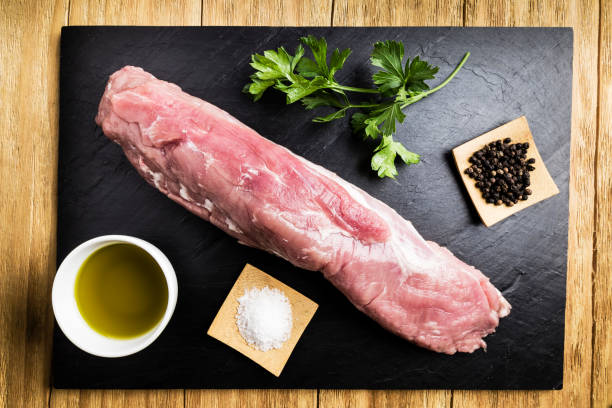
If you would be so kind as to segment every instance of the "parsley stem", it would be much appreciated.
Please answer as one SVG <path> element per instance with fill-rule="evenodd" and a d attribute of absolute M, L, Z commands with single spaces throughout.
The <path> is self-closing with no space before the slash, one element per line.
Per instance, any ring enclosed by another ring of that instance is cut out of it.
<path fill-rule="evenodd" d="M 470 56 L 470 52 L 466 52 L 466 53 L 460 62 L 451 74 L 440 84 L 434 88 L 425 92 L 427 95 L 433 93 L 442 88 L 452 80 L 452 79 L 456 74 L 462 67 Z"/>
<path fill-rule="evenodd" d="M 427 91 L 426 91 L 407 99 L 405 103 L 400 106 L 403 108 L 418 101 L 431 94 L 439 90 L 449 83 L 457 73 L 462 67 L 469 57 L 471 52 L 467 52 L 464 56 L 460 62 L 450 75 L 441 83 L 437 86 Z"/>
<path fill-rule="evenodd" d="M 350 104 L 349 103 L 348 108 L 367 108 L 374 107 L 378 107 L 381 105 L 378 103 L 372 103 L 370 104 Z"/>
<path fill-rule="evenodd" d="M 331 87 L 334 89 L 343 90 L 348 91 L 366 93 L 379 93 L 378 89 L 366 88 L 362 88 L 346 86 L 338 84 L 336 84 Z"/>

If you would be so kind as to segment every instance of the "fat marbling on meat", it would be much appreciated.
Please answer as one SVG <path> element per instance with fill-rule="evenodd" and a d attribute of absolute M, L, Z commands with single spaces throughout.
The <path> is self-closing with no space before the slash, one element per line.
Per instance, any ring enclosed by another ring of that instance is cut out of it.
<path fill-rule="evenodd" d="M 106 136 L 121 145 L 127 157 L 142 177 L 170 198 L 201 218 L 209 221 L 244 244 L 273 253 L 304 269 L 322 272 L 356 307 L 388 330 L 420 346 L 442 353 L 471 352 L 486 345 L 482 338 L 495 331 L 500 319 L 510 313 L 510 305 L 481 272 L 456 258 L 450 251 L 422 237 L 411 224 L 387 205 L 329 171 L 268 140 L 221 109 L 182 91 L 177 85 L 160 80 L 140 68 L 127 66 L 112 75 L 107 84 L 96 119 Z"/>

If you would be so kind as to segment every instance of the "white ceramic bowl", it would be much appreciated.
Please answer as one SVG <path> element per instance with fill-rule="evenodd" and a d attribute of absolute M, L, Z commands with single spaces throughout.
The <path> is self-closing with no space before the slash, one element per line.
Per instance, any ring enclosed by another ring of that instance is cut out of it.
<path fill-rule="evenodd" d="M 168 323 L 174 311 L 177 299 L 178 291 L 177 279 L 173 268 L 167 257 L 155 246 L 141 239 L 129 236 L 119 235 L 107 235 L 94 238 L 83 243 L 70 252 L 60 265 L 54 280 L 52 291 L 52 306 L 57 323 L 67 338 L 79 348 L 91 354 L 102 357 L 119 357 L 136 353 L 151 344 L 161 333 Z M 116 339 L 103 336 L 90 327 L 79 312 L 75 297 L 75 283 L 79 269 L 88 256 L 102 247 L 118 243 L 126 243 L 140 247 L 152 256 L 163 272 L 168 286 L 168 299 L 166 311 L 160 322 L 148 332 L 138 337 L 127 339 Z"/>

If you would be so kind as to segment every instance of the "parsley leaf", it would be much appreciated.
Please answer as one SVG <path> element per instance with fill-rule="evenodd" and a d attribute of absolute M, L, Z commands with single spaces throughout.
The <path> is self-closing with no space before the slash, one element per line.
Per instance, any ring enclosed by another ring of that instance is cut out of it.
<path fill-rule="evenodd" d="M 367 113 L 360 112 L 353 115 L 351 123 L 355 132 L 364 130 L 366 136 L 375 139 L 381 134 L 389 136 L 396 132 L 396 122 L 403 123 L 405 116 L 401 109 L 401 103 L 397 102 L 392 103 L 380 104 L 377 108 L 367 111 Z"/>
<path fill-rule="evenodd" d="M 251 83 L 245 85 L 242 92 L 252 94 L 254 101 L 258 101 L 262 97 L 264 92 L 271 86 L 274 85 L 275 81 L 271 80 L 266 81 L 262 81 L 255 78 L 253 78 Z"/>
<path fill-rule="evenodd" d="M 351 124 L 355 132 L 362 132 L 365 139 L 381 140 L 372 157 L 371 167 L 381 177 L 394 177 L 398 174 L 395 165 L 397 155 L 406 164 L 419 163 L 419 155 L 409 151 L 399 142 L 392 140 L 398 123 L 403 123 L 406 117 L 402 110 L 444 87 L 457 73 L 469 56 L 468 51 L 455 69 L 444 81 L 432 89 L 424 82 L 434 78 L 439 69 L 416 56 L 404 62 L 404 44 L 396 41 L 375 42 L 370 60 L 373 65 L 381 69 L 371 76 L 376 88 L 359 88 L 338 83 L 333 76 L 342 68 L 351 53 L 351 49 L 334 49 L 328 62 L 328 45 L 325 39 L 310 35 L 300 39 L 301 43 L 292 57 L 282 46 L 275 50 L 264 51 L 262 55 L 253 53 L 250 65 L 255 69 L 243 91 L 251 95 L 255 101 L 259 100 L 268 88 L 273 88 L 286 94 L 286 104 L 298 101 L 308 110 L 326 107 L 334 109 L 330 114 L 314 117 L 313 122 L 328 122 L 345 117 L 349 109 L 361 110 L 351 116 Z M 377 99 L 367 103 L 351 104 L 347 92 L 354 92 L 377 95 Z M 313 58 L 305 57 L 305 47 L 309 48 Z"/>
<path fill-rule="evenodd" d="M 278 83 L 279 80 L 287 79 L 291 80 L 294 76 L 293 72 L 298 62 L 302 57 L 304 53 L 304 48 L 300 44 L 296 50 L 295 56 L 291 56 L 283 47 L 278 48 L 277 51 L 271 50 L 264 51 L 264 55 L 257 54 L 253 54 L 251 58 L 252 62 L 249 64 L 257 71 L 250 76 L 252 82 L 246 85 L 243 89 L 244 92 L 253 95 L 255 102 L 259 99 L 268 88 Z"/>
<path fill-rule="evenodd" d="M 359 131 L 363 130 L 366 138 L 371 138 L 375 140 L 382 134 L 382 141 L 376 149 L 371 162 L 372 169 L 378 173 L 379 177 L 389 177 L 394 178 L 397 172 L 394 162 L 397 154 L 399 154 L 406 164 L 415 164 L 419 162 L 419 156 L 406 150 L 402 144 L 398 142 L 394 142 L 392 135 L 395 131 L 396 121 L 402 123 L 405 118 L 404 114 L 401 110 L 401 103 L 396 102 L 385 105 L 381 108 L 371 110 L 367 114 L 361 112 L 354 114 L 351 121 L 354 131 Z"/>
<path fill-rule="evenodd" d="M 318 76 L 311 80 L 306 79 L 294 75 L 293 82 L 288 85 L 278 81 L 275 88 L 286 93 L 287 97 L 287 104 L 293 103 L 319 90 L 328 88 L 328 82 L 325 78 Z"/>
<path fill-rule="evenodd" d="M 297 65 L 297 70 L 299 74 L 306 78 L 313 78 L 321 74 L 319 67 L 315 61 L 304 56 Z"/>
<path fill-rule="evenodd" d="M 307 110 L 311 110 L 318 107 L 325 106 L 330 106 L 339 108 L 343 108 L 344 106 L 343 102 L 339 100 L 337 96 L 326 90 L 322 90 L 314 95 L 308 96 L 301 99 L 302 103 Z"/>
<path fill-rule="evenodd" d="M 364 122 L 370 117 L 362 112 L 358 112 L 354 114 L 353 115 L 351 119 L 351 125 L 353 129 L 354 132 L 357 133 L 363 130 L 364 130 L 367 125 L 368 124 Z"/>
<path fill-rule="evenodd" d="M 301 38 L 302 43 L 310 48 L 313 54 L 315 61 L 305 58 L 302 59 L 303 64 L 307 62 L 308 68 L 307 72 L 315 73 L 316 75 L 320 75 L 324 77 L 329 77 L 329 71 L 327 63 L 327 41 L 323 38 L 317 38 L 311 35 Z M 302 73 L 304 72 L 298 63 L 298 72 Z"/>
<path fill-rule="evenodd" d="M 334 81 L 334 76 L 336 72 L 342 68 L 346 60 L 351 53 L 351 49 L 345 49 L 342 51 L 335 49 L 332 54 L 329 65 L 327 61 L 327 41 L 323 38 L 318 38 L 311 35 L 301 38 L 302 43 L 310 48 L 314 57 L 314 61 L 306 57 L 302 58 L 297 66 L 297 71 L 303 76 L 312 78 L 318 76 L 324 77 L 331 81 Z"/>
<path fill-rule="evenodd" d="M 428 90 L 429 86 L 423 81 L 435 78 L 435 74 L 438 72 L 439 68 L 428 64 L 426 61 L 420 60 L 417 55 L 413 60 L 407 59 L 405 71 L 406 81 L 406 88 L 412 91 L 421 91 Z"/>
<path fill-rule="evenodd" d="M 329 79 L 333 79 L 335 73 L 341 69 L 342 69 L 346 60 L 352 52 L 349 48 L 339 51 L 339 49 L 335 49 L 332 54 L 331 61 L 330 59 L 330 64 Z"/>
<path fill-rule="evenodd" d="M 411 60 L 407 58 L 404 69 L 402 66 L 402 62 L 404 54 L 404 44 L 394 41 L 376 42 L 371 58 L 372 64 L 384 69 L 373 74 L 373 81 L 378 87 L 379 91 L 383 94 L 403 92 L 406 90 L 413 92 L 427 91 L 429 87 L 424 81 L 434 78 L 439 69 L 422 60 L 417 56 Z"/>
<path fill-rule="evenodd" d="M 372 64 L 384 69 L 373 75 L 373 81 L 378 87 L 380 92 L 384 94 L 389 91 L 393 91 L 405 84 L 405 76 L 402 64 L 404 53 L 404 47 L 402 43 L 392 41 L 376 42 L 370 59 Z"/>
<path fill-rule="evenodd" d="M 420 159 L 419 155 L 409 151 L 400 143 L 394 141 L 392 136 L 383 136 L 382 140 L 378 147 L 374 151 L 375 153 L 371 160 L 371 166 L 372 170 L 376 171 L 379 177 L 387 177 L 394 178 L 398 173 L 395 165 L 395 161 L 397 154 L 407 164 L 414 164 L 418 163 Z"/>
<path fill-rule="evenodd" d="M 402 43 L 394 41 L 384 41 L 375 43 L 373 52 L 370 59 L 372 64 L 383 69 L 395 77 L 399 78 L 401 83 L 404 76 L 404 70 L 403 72 L 402 62 L 404 54 L 404 46 Z"/>
<path fill-rule="evenodd" d="M 327 43 L 325 39 L 308 36 L 301 39 L 302 43 L 311 49 L 314 59 L 304 57 L 304 48 L 301 43 L 297 48 L 294 56 L 290 55 L 283 46 L 275 50 L 264 51 L 263 55 L 253 53 L 251 65 L 256 71 L 250 77 L 252 81 L 243 88 L 244 92 L 252 95 L 255 101 L 261 98 L 263 94 L 268 88 L 272 87 L 286 94 L 287 105 L 293 103 L 322 90 L 331 89 L 344 95 L 343 87 L 334 80 L 334 74 L 343 67 L 344 63 L 352 51 L 348 48 L 341 52 L 337 48 L 332 54 L 329 67 L 327 61 Z M 341 109 L 346 105 L 339 105 L 335 103 L 325 103 L 332 100 L 328 98 L 317 102 L 318 106 L 333 106 Z M 334 120 L 345 115 L 341 114 L 333 115 Z"/>

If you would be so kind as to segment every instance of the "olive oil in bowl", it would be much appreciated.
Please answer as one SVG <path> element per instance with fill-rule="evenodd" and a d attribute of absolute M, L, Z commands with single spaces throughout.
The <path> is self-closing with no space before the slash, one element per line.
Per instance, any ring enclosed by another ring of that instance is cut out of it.
<path fill-rule="evenodd" d="M 101 248 L 91 254 L 79 269 L 75 285 L 75 298 L 80 313 L 89 326 L 97 332 L 105 336 L 118 339 L 127 339 L 141 336 L 155 327 L 162 319 L 168 305 L 168 285 L 162 269 L 150 254 L 138 246 L 126 243 L 115 243 Z"/>

